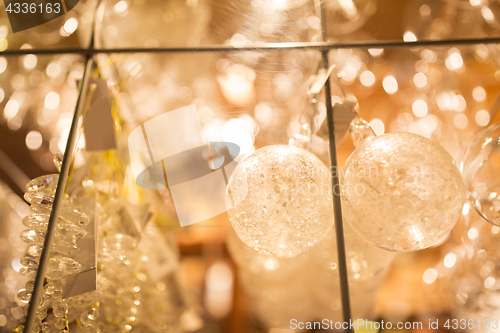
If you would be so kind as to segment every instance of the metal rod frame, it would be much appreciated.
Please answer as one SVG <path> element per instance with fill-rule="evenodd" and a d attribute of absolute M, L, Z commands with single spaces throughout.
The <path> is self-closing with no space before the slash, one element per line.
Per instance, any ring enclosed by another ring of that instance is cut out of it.
<path fill-rule="evenodd" d="M 85 103 L 84 97 L 88 90 L 91 77 L 92 78 L 93 58 L 87 57 L 83 78 L 80 83 L 78 99 L 77 98 L 76 109 L 73 117 L 62 163 L 59 178 L 45 237 L 43 247 L 35 280 L 34 287 L 29 305 L 25 328 L 26 333 L 32 332 L 35 333 L 35 321 L 38 308 L 44 289 L 45 278 L 50 259 L 51 250 L 59 215 L 60 208 L 63 203 L 68 177 L 70 167 L 72 160 L 72 154 L 76 143 L 78 132 L 80 115 L 82 115 Z"/>
<path fill-rule="evenodd" d="M 328 52 L 335 49 L 372 48 L 408 48 L 487 44 L 500 44 L 500 37 L 470 39 L 418 40 L 413 42 L 397 41 L 380 41 L 352 43 L 337 43 L 327 42 L 324 0 L 320 0 L 320 9 L 323 41 L 311 43 L 268 43 L 242 47 L 214 45 L 195 47 L 123 48 L 97 49 L 93 47 L 93 36 L 89 48 L 33 49 L 7 50 L 0 53 L 1 56 L 46 55 L 73 54 L 85 56 L 86 67 L 79 88 L 79 93 L 63 159 L 59 178 L 42 251 L 27 315 L 24 333 L 34 333 L 36 314 L 43 292 L 46 273 L 50 259 L 50 254 L 60 209 L 65 193 L 72 156 L 76 142 L 79 124 L 79 120 L 84 108 L 84 99 L 87 93 L 94 66 L 93 56 L 100 54 L 160 53 L 239 52 L 258 51 L 295 50 L 315 50 L 321 52 L 324 66 L 328 69 Z M 343 321 L 349 323 L 351 317 L 345 248 L 343 229 L 340 193 L 334 193 L 339 187 L 339 178 L 337 172 L 332 172 L 332 187 L 333 205 L 338 256 L 338 260 L 343 317 Z M 334 130 L 334 119 L 331 95 L 330 78 L 325 83 L 325 98 L 327 113 L 326 119 L 329 131 L 329 145 L 331 168 L 338 168 Z M 352 329 L 346 328 L 345 333 L 352 333 Z"/>
<path fill-rule="evenodd" d="M 489 44 L 500 44 L 500 37 L 492 37 L 488 38 L 478 38 L 431 40 L 418 40 L 414 42 L 396 41 L 377 41 L 371 42 L 349 43 L 316 42 L 312 43 L 268 43 L 242 47 L 238 47 L 217 45 L 211 45 L 195 47 L 167 47 L 145 48 L 120 48 L 98 49 L 91 48 L 87 49 L 76 48 L 72 49 L 65 48 L 57 49 L 35 49 L 7 50 L 0 53 L 3 56 L 20 56 L 29 54 L 40 55 L 75 54 L 90 56 L 97 54 L 130 53 L 173 53 L 192 52 L 196 53 L 203 52 L 234 52 L 257 51 L 296 50 L 306 50 L 327 51 L 339 49 L 371 49 L 432 47 L 466 45 Z"/>
<path fill-rule="evenodd" d="M 326 118 L 329 135 L 329 154 L 331 167 L 330 172 L 332 184 L 333 210 L 334 214 L 334 226 L 336 235 L 337 255 L 338 260 L 339 276 L 341 299 L 343 323 L 347 323 L 344 329 L 344 333 L 354 333 L 350 326 L 351 317 L 350 298 L 349 291 L 347 265 L 346 253 L 343 228 L 343 224 L 339 180 L 338 166 L 335 137 L 334 114 L 332 103 L 331 88 L 331 81 L 329 76 L 326 81 L 324 86 L 325 92 L 325 102 L 327 114 Z M 327 41 L 327 25 L 324 6 L 324 0 L 320 0 L 320 11 L 322 27 L 322 40 Z M 322 49 L 322 58 L 324 68 L 329 69 L 328 49 Z"/>
<path fill-rule="evenodd" d="M 500 44 L 500 37 L 491 37 L 487 38 L 481 38 L 434 40 L 418 40 L 413 42 L 397 41 L 382 41 L 347 43 L 317 42 L 277 43 L 270 43 L 256 44 L 252 46 L 238 47 L 219 45 L 211 45 L 195 47 L 175 47 L 141 48 L 110 48 L 104 49 L 90 48 L 86 49 L 78 48 L 44 49 L 32 49 L 6 50 L 0 53 L 3 56 L 19 56 L 31 54 L 42 55 L 75 54 L 89 56 L 100 54 L 147 53 L 186 53 L 190 52 L 194 53 L 207 52 L 233 52 L 256 51 L 297 50 L 306 50 L 327 51 L 337 49 L 348 49 L 359 48 L 363 49 L 380 48 L 407 48 L 430 47 L 467 45 L 488 44 Z"/>

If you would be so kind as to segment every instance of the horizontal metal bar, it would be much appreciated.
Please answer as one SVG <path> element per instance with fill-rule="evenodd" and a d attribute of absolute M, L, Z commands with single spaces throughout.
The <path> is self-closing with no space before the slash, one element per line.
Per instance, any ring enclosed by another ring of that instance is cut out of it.
<path fill-rule="evenodd" d="M 500 44 L 500 37 L 490 37 L 488 38 L 480 38 L 436 40 L 423 40 L 411 42 L 399 41 L 381 41 L 363 42 L 341 43 L 323 42 L 279 43 L 275 43 L 255 44 L 250 46 L 240 47 L 221 45 L 211 45 L 196 47 L 179 47 L 145 48 L 120 48 L 98 49 L 63 48 L 59 49 L 31 49 L 7 50 L 0 53 L 0 55 L 7 56 L 18 56 L 30 54 L 41 55 L 74 54 L 89 56 L 97 54 L 136 53 L 171 53 L 194 52 L 231 52 L 254 51 L 296 50 L 315 50 L 320 51 L 338 49 L 365 48 L 404 48 L 427 47 L 452 46 L 483 44 Z"/>

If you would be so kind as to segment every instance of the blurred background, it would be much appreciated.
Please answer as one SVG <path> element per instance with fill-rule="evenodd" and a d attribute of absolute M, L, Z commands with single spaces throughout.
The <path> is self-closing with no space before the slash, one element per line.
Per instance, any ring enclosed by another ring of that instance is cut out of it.
<path fill-rule="evenodd" d="M 43 25 L 13 35 L 3 6 L 0 11 L 0 50 L 86 48 L 94 29 L 96 48 L 186 47 L 186 51 L 159 53 L 101 54 L 97 56 L 98 74 L 107 81 L 113 100 L 112 111 L 116 125 L 117 154 L 128 161 L 126 139 L 131 130 L 153 117 L 186 105 L 196 104 L 206 140 L 237 142 L 246 157 L 260 147 L 272 144 L 284 144 L 301 137 L 314 112 L 325 112 L 323 95 L 313 108 L 307 91 L 311 76 L 316 74 L 319 64 L 319 52 L 305 49 L 294 50 L 222 52 L 190 52 L 189 48 L 211 45 L 239 47 L 268 43 L 321 41 L 321 20 L 314 1 L 216 0 L 104 0 L 99 2 L 82 0 L 70 13 Z M 357 100 L 356 110 L 378 134 L 389 132 L 410 132 L 420 134 L 441 144 L 459 165 L 475 134 L 500 121 L 500 45 L 475 43 L 427 47 L 412 47 L 411 42 L 419 40 L 475 39 L 500 36 L 500 2 L 491 0 L 324 0 L 328 40 L 340 44 L 368 42 L 381 44 L 371 48 L 340 48 L 329 51 L 329 61 L 338 80 L 332 80 L 333 101 L 340 101 L 346 96 Z M 30 212 L 22 197 L 29 179 L 56 172 L 52 156 L 64 151 L 77 98 L 77 81 L 81 79 L 84 68 L 84 56 L 65 53 L 50 55 L 0 56 L 0 268 L 0 332 L 11 331 L 22 317 L 24 303 L 18 299 L 20 259 L 27 247 L 18 236 L 23 227 L 20 219 Z M 398 254 L 388 262 L 381 276 L 368 278 L 373 284 L 352 285 L 351 293 L 366 290 L 365 294 L 353 295 L 353 308 L 363 308 L 359 317 L 388 321 L 418 321 L 480 318 L 487 316 L 499 318 L 500 296 L 494 273 L 498 264 L 494 259 L 477 256 L 486 251 L 498 251 L 493 238 L 500 229 L 481 220 L 467 202 L 460 220 L 450 234 L 431 248 L 418 252 Z M 304 290 L 315 281 L 305 279 L 285 284 L 285 292 L 272 283 L 266 284 L 242 268 L 243 250 L 233 238 L 233 249 L 227 247 L 232 237 L 226 214 L 192 226 L 180 228 L 167 190 L 151 193 L 160 204 L 154 208 L 156 224 L 164 237 L 174 237 L 179 254 L 178 277 L 186 300 L 204 322 L 190 329 L 202 332 L 289 332 L 281 317 L 272 315 L 272 309 L 287 314 L 284 306 L 291 302 L 294 307 L 308 296 L 295 295 L 292 300 L 282 295 L 293 288 Z M 88 179 L 89 167 L 97 156 L 84 150 L 84 134 L 75 157 L 75 179 Z M 312 134 L 306 139 L 309 149 L 328 165 L 328 142 L 320 135 Z M 339 165 L 343 164 L 355 147 L 347 135 L 338 146 Z M 313 309 L 296 310 L 300 315 L 311 310 L 310 320 L 328 318 L 330 312 L 338 315 L 338 305 L 332 305 L 332 310 L 321 315 Z M 409 46 L 397 48 L 384 47 L 383 42 L 406 41 Z M 494 295 L 493 300 L 470 304 L 476 295 Z M 485 232 L 492 243 L 478 242 Z M 338 290 L 326 295 L 338 301 Z M 124 167 L 123 174 L 130 173 L 130 168 Z"/>

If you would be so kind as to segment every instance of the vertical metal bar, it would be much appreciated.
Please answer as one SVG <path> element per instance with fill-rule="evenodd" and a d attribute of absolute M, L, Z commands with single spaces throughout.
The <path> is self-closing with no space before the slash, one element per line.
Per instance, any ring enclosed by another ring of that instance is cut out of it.
<path fill-rule="evenodd" d="M 350 324 L 351 315 L 346 256 L 343 227 L 340 192 L 339 177 L 335 138 L 334 127 L 334 119 L 331 95 L 330 78 L 328 78 L 325 84 L 325 99 L 327 114 L 326 118 L 329 132 L 329 147 L 331 167 L 332 190 L 337 248 L 339 272 L 343 322 Z M 327 28 L 324 4 L 324 0 L 320 0 L 320 10 L 322 26 L 322 38 L 325 43 L 327 40 L 327 35 L 326 28 Z M 328 49 L 322 49 L 323 64 L 325 68 L 329 68 L 328 53 Z M 349 324 L 343 331 L 347 333 L 354 333 Z"/>
<path fill-rule="evenodd" d="M 80 83 L 79 93 L 73 118 L 65 150 L 58 182 L 53 204 L 48 224 L 45 238 L 37 272 L 35 280 L 34 287 L 29 305 L 24 333 L 35 333 L 35 320 L 37 316 L 37 311 L 44 289 L 44 282 L 50 258 L 52 243 L 58 222 L 59 213 L 68 180 L 68 176 L 78 132 L 79 120 L 84 108 L 86 95 L 92 75 L 93 61 L 92 57 L 87 57 L 83 78 Z"/>

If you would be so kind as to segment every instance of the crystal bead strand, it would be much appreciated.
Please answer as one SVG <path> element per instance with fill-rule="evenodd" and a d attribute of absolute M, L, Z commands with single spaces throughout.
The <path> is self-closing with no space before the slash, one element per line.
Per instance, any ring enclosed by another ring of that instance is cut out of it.
<path fill-rule="evenodd" d="M 133 237 L 123 234 L 116 234 L 105 237 L 100 245 L 98 266 L 99 270 L 98 277 L 98 290 L 102 290 L 101 315 L 99 319 L 99 333 L 104 327 L 106 332 L 129 332 L 139 321 L 140 301 L 140 282 L 137 277 L 138 271 L 138 254 L 136 250 L 137 242 Z M 90 318 L 81 316 L 82 323 L 88 322 Z"/>
<path fill-rule="evenodd" d="M 53 260 L 48 272 L 43 306 L 39 311 L 39 321 L 38 330 L 45 333 L 73 331 L 77 333 L 122 332 L 145 328 L 152 332 L 162 332 L 168 327 L 200 327 L 200 320 L 184 301 L 180 288 L 173 272 L 158 281 L 150 276 L 144 257 L 151 256 L 150 249 L 138 246 L 139 238 L 130 235 L 124 226 L 123 217 L 120 212 L 126 201 L 111 193 L 99 189 L 95 183 L 86 183 L 75 191 L 66 199 L 61 211 L 57 233 L 57 241 L 53 245 Z M 58 176 L 51 175 L 33 180 L 28 186 L 26 198 L 31 204 L 32 215 L 26 217 L 23 222 L 29 229 L 23 232 L 22 239 L 31 244 L 28 253 L 22 261 L 24 273 L 35 275 L 49 217 Z M 80 265 L 71 257 L 80 251 L 76 242 L 85 236 L 84 228 L 89 222 L 88 216 L 97 216 L 99 240 L 97 254 L 97 290 L 62 300 L 62 278 L 68 275 L 68 270 L 61 270 L 59 266 L 68 267 L 71 259 L 77 267 L 72 273 L 78 272 Z M 20 294 L 29 301 L 35 280 L 31 280 Z M 87 201 L 97 196 L 99 200 L 95 201 Z M 16 332 L 22 332 L 22 324 Z"/>
<path fill-rule="evenodd" d="M 120 332 L 128 332 L 139 322 L 140 298 L 141 300 L 138 266 L 140 254 L 137 250 L 137 240 L 133 237 L 124 233 L 122 229 L 123 222 L 118 208 L 123 204 L 123 200 L 113 195 L 101 191 L 93 184 L 82 187 L 83 191 L 75 191 L 71 196 L 72 202 L 88 214 L 93 213 L 85 209 L 85 200 L 97 193 L 100 198 L 95 208 L 99 217 L 97 264 L 97 290 L 74 297 L 66 303 L 66 311 L 69 322 L 75 324 L 75 332 L 79 333 Z"/>
<path fill-rule="evenodd" d="M 99 315 L 99 309 L 101 304 L 102 294 L 99 287 L 99 283 L 97 279 L 97 290 L 82 294 L 66 299 L 64 303 L 60 304 L 60 311 L 54 313 L 55 317 L 62 323 L 61 319 L 66 312 L 68 322 L 71 326 L 71 330 L 80 333 L 100 332 L 97 328 L 97 319 Z M 82 186 L 72 192 L 69 199 L 72 205 L 89 216 L 93 216 L 97 219 L 93 222 L 99 225 L 100 218 L 106 214 L 96 198 L 97 193 L 94 187 Z M 97 235 L 94 236 L 99 239 Z"/>
<path fill-rule="evenodd" d="M 84 227 L 89 221 L 87 215 L 77 210 L 66 199 L 62 208 L 56 232 L 56 242 L 53 243 L 52 252 L 44 286 L 44 295 L 41 299 L 37 313 L 38 321 L 37 330 L 46 333 L 51 331 L 51 325 L 43 320 L 47 317 L 47 311 L 53 305 L 54 316 L 64 303 L 62 299 L 63 286 L 62 279 L 70 275 L 78 273 L 81 269 L 81 264 L 71 257 L 80 251 L 76 242 L 86 236 Z M 23 219 L 23 224 L 29 228 L 21 232 L 20 238 L 29 245 L 26 255 L 21 260 L 22 267 L 19 273 L 31 278 L 26 284 L 24 289 L 20 290 L 17 296 L 21 301 L 29 302 L 34 288 L 34 280 L 37 270 L 57 184 L 58 174 L 37 177 L 27 184 L 24 198 L 31 204 L 30 209 L 33 213 Z M 56 320 L 55 327 L 61 331 L 68 331 L 68 323 L 66 313 Z M 21 322 L 13 332 L 17 333 L 23 331 L 25 325 Z M 24 308 L 26 314 L 28 306 Z"/>

